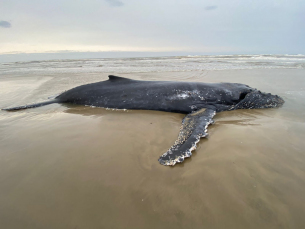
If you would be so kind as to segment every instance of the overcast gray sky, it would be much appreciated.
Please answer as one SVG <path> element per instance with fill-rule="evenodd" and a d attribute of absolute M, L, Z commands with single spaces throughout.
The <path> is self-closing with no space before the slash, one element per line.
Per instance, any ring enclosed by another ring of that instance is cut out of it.
<path fill-rule="evenodd" d="M 155 0 L 151 1 L 143 0 L 54 0 L 50 1 L 36 0 L 0 0 L 0 54 L 9 53 L 23 53 L 73 51 L 141 51 L 168 52 L 177 51 L 211 53 L 219 54 L 223 53 L 292 54 L 305 54 L 305 0 L 299 0 Z"/>

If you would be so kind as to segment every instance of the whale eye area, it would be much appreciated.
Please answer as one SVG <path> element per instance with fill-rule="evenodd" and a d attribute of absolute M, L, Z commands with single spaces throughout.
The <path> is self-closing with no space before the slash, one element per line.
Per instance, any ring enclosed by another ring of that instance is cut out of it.
<path fill-rule="evenodd" d="M 240 93 L 239 99 L 240 101 L 244 99 L 246 97 L 247 93 L 248 92 L 244 92 Z"/>

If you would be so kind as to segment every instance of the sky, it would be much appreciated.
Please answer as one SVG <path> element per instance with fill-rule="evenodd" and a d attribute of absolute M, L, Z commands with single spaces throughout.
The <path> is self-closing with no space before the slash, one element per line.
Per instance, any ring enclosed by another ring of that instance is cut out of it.
<path fill-rule="evenodd" d="M 0 0 L 0 54 L 31 53 L 82 52 L 169 52 L 212 54 L 305 54 L 305 0 L 299 0 L 162 0 L 54 0 L 50 1 L 44 0 Z"/>

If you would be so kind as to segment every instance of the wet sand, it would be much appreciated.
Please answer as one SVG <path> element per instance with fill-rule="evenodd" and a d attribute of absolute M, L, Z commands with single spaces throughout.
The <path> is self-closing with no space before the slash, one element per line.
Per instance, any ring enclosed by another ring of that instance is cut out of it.
<path fill-rule="evenodd" d="M 52 104 L 48 106 L 14 112 L 0 111 L 0 222 L 1 228 L 11 229 L 60 228 L 204 228 L 305 228 L 305 140 L 305 69 L 258 69 L 254 70 L 240 70 L 118 74 L 135 79 L 200 81 L 207 82 L 236 82 L 248 84 L 261 90 L 282 96 L 286 101 L 285 105 L 278 109 L 242 110 L 219 113 L 214 117 L 215 124 L 208 128 L 209 139 L 202 139 L 192 157 L 181 164 L 171 167 L 161 166 L 158 161 L 159 156 L 167 150 L 177 138 L 183 114 L 168 113 L 153 111 L 115 111 L 81 106 Z M 57 75 L 6 75 L 0 77 L 0 107 L 12 106 L 41 101 L 77 85 L 107 79 L 107 74 L 63 74 Z"/>

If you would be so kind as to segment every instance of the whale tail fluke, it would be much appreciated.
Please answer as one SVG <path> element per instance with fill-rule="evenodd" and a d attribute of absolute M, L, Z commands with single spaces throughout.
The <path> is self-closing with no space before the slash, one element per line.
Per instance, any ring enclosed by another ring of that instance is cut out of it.
<path fill-rule="evenodd" d="M 39 103 L 31 104 L 22 106 L 7 108 L 0 109 L 2 110 L 9 111 L 15 111 L 23 109 L 33 108 L 47 105 L 51 104 L 56 103 L 59 101 L 55 99 L 54 99 L 52 100 L 51 100 Z"/>

